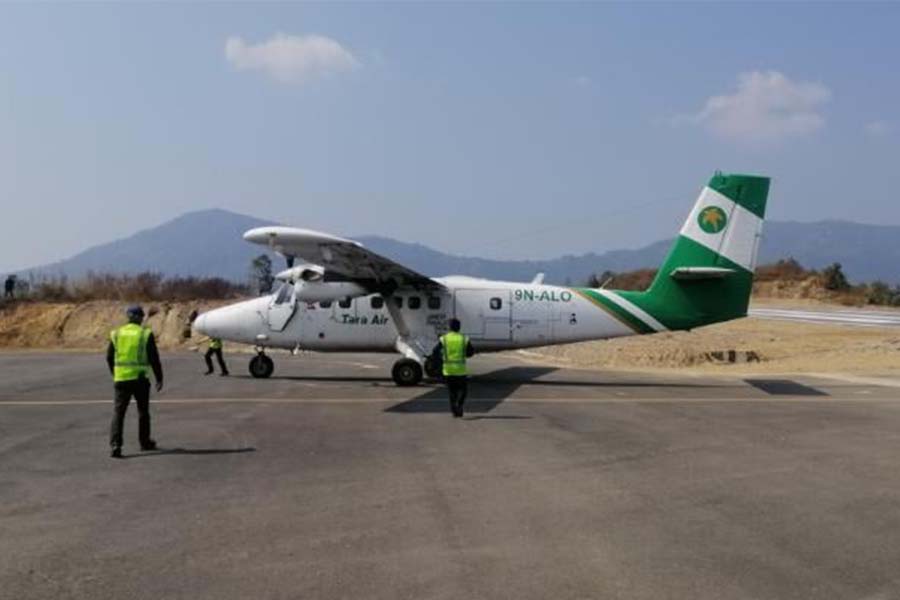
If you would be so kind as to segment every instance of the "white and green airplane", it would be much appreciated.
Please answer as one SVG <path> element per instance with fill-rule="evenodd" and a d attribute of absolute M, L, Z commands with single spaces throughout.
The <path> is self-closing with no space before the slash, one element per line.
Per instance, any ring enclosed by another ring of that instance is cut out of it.
<path fill-rule="evenodd" d="M 276 226 L 255 228 L 243 234 L 245 240 L 267 246 L 288 258 L 289 268 L 278 276 L 285 282 L 276 293 L 209 311 L 199 316 L 193 326 L 204 335 L 256 346 L 258 353 L 249 363 L 253 377 L 270 377 L 275 364 L 264 352 L 268 348 L 338 352 L 388 352 L 401 354 L 392 370 L 393 381 L 402 386 L 418 385 L 424 374 L 437 377 L 441 368 L 428 357 L 451 318 L 457 318 L 479 353 L 694 328 L 746 316 L 770 181 L 768 177 L 715 173 L 701 193 L 650 287 L 642 292 L 544 285 L 540 274 L 530 283 L 503 282 L 462 276 L 427 277 L 364 248 L 358 242 L 310 230 Z M 308 263 L 294 268 L 294 256 Z"/>

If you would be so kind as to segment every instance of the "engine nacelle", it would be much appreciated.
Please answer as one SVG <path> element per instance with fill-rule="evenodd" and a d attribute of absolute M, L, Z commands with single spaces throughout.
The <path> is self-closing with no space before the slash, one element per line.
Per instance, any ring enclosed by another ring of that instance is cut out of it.
<path fill-rule="evenodd" d="M 316 265 L 301 265 L 289 268 L 278 273 L 275 277 L 276 279 L 290 283 L 294 283 L 304 281 L 321 281 L 324 277 L 324 269 Z"/>

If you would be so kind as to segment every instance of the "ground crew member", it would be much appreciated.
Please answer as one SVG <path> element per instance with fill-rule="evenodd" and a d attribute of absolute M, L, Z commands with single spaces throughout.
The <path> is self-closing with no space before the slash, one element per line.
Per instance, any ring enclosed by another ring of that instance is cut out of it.
<path fill-rule="evenodd" d="M 14 293 L 16 282 L 16 275 L 9 275 L 5 281 L 4 290 L 5 288 L 4 297 L 7 298 L 14 299 Z"/>
<path fill-rule="evenodd" d="M 211 358 L 214 354 L 216 356 L 221 372 L 221 376 L 228 376 L 229 372 L 223 359 L 223 351 L 222 353 L 223 344 L 221 339 L 213 337 L 209 339 L 209 344 L 208 349 L 204 356 L 207 367 L 207 371 L 203 375 L 211 375 L 214 371 L 213 364 Z"/>
<path fill-rule="evenodd" d="M 142 451 L 154 450 L 157 446 L 155 441 L 150 437 L 151 429 L 149 406 L 150 386 L 148 371 L 152 369 L 156 382 L 157 393 L 163 389 L 163 374 L 158 352 L 152 331 L 141 325 L 144 318 L 143 309 L 139 306 L 132 306 L 126 311 L 129 323 L 111 331 L 107 352 L 107 363 L 114 380 L 114 412 L 110 428 L 111 458 L 122 458 L 123 428 L 124 420 L 130 399 L 134 396 L 139 416 L 139 443 Z"/>
<path fill-rule="evenodd" d="M 434 360 L 442 360 L 442 371 L 448 390 L 451 410 L 455 418 L 462 418 L 464 411 L 464 404 L 467 394 L 467 374 L 466 359 L 474 355 L 474 350 L 468 337 L 460 333 L 461 324 L 458 319 L 453 318 L 449 322 L 450 331 L 441 337 L 433 352 Z"/>

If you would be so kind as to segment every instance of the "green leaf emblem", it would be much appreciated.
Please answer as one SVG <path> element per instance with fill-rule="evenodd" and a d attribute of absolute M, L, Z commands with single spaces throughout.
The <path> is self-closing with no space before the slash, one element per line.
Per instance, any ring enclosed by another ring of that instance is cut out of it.
<path fill-rule="evenodd" d="M 703 231 L 710 234 L 715 234 L 720 232 L 725 228 L 727 221 L 727 217 L 724 211 L 720 208 L 716 206 L 709 206 L 700 211 L 698 218 L 698 224 Z"/>

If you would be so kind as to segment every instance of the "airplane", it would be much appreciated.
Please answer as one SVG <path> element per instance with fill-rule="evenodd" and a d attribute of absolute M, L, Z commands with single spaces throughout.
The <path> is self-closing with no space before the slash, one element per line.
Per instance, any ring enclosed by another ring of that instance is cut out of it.
<path fill-rule="evenodd" d="M 428 277 L 369 250 L 355 241 L 316 231 L 279 226 L 258 227 L 245 232 L 243 239 L 269 248 L 286 257 L 288 268 L 277 275 L 284 282 L 275 293 L 208 311 L 198 316 L 193 327 L 207 336 L 256 346 L 257 353 L 248 364 L 251 376 L 265 379 L 274 372 L 274 362 L 264 351 L 271 348 L 333 352 L 384 352 L 400 354 L 391 371 L 397 386 L 415 386 L 425 377 L 440 377 L 441 367 L 430 355 L 451 318 L 457 318 L 478 352 L 490 352 L 695 328 L 746 316 L 770 183 L 767 177 L 716 172 L 700 193 L 654 280 L 646 291 L 624 291 L 543 284 L 543 273 L 529 283 L 499 281 L 463 276 Z M 297 257 L 307 264 L 293 265 Z"/>

